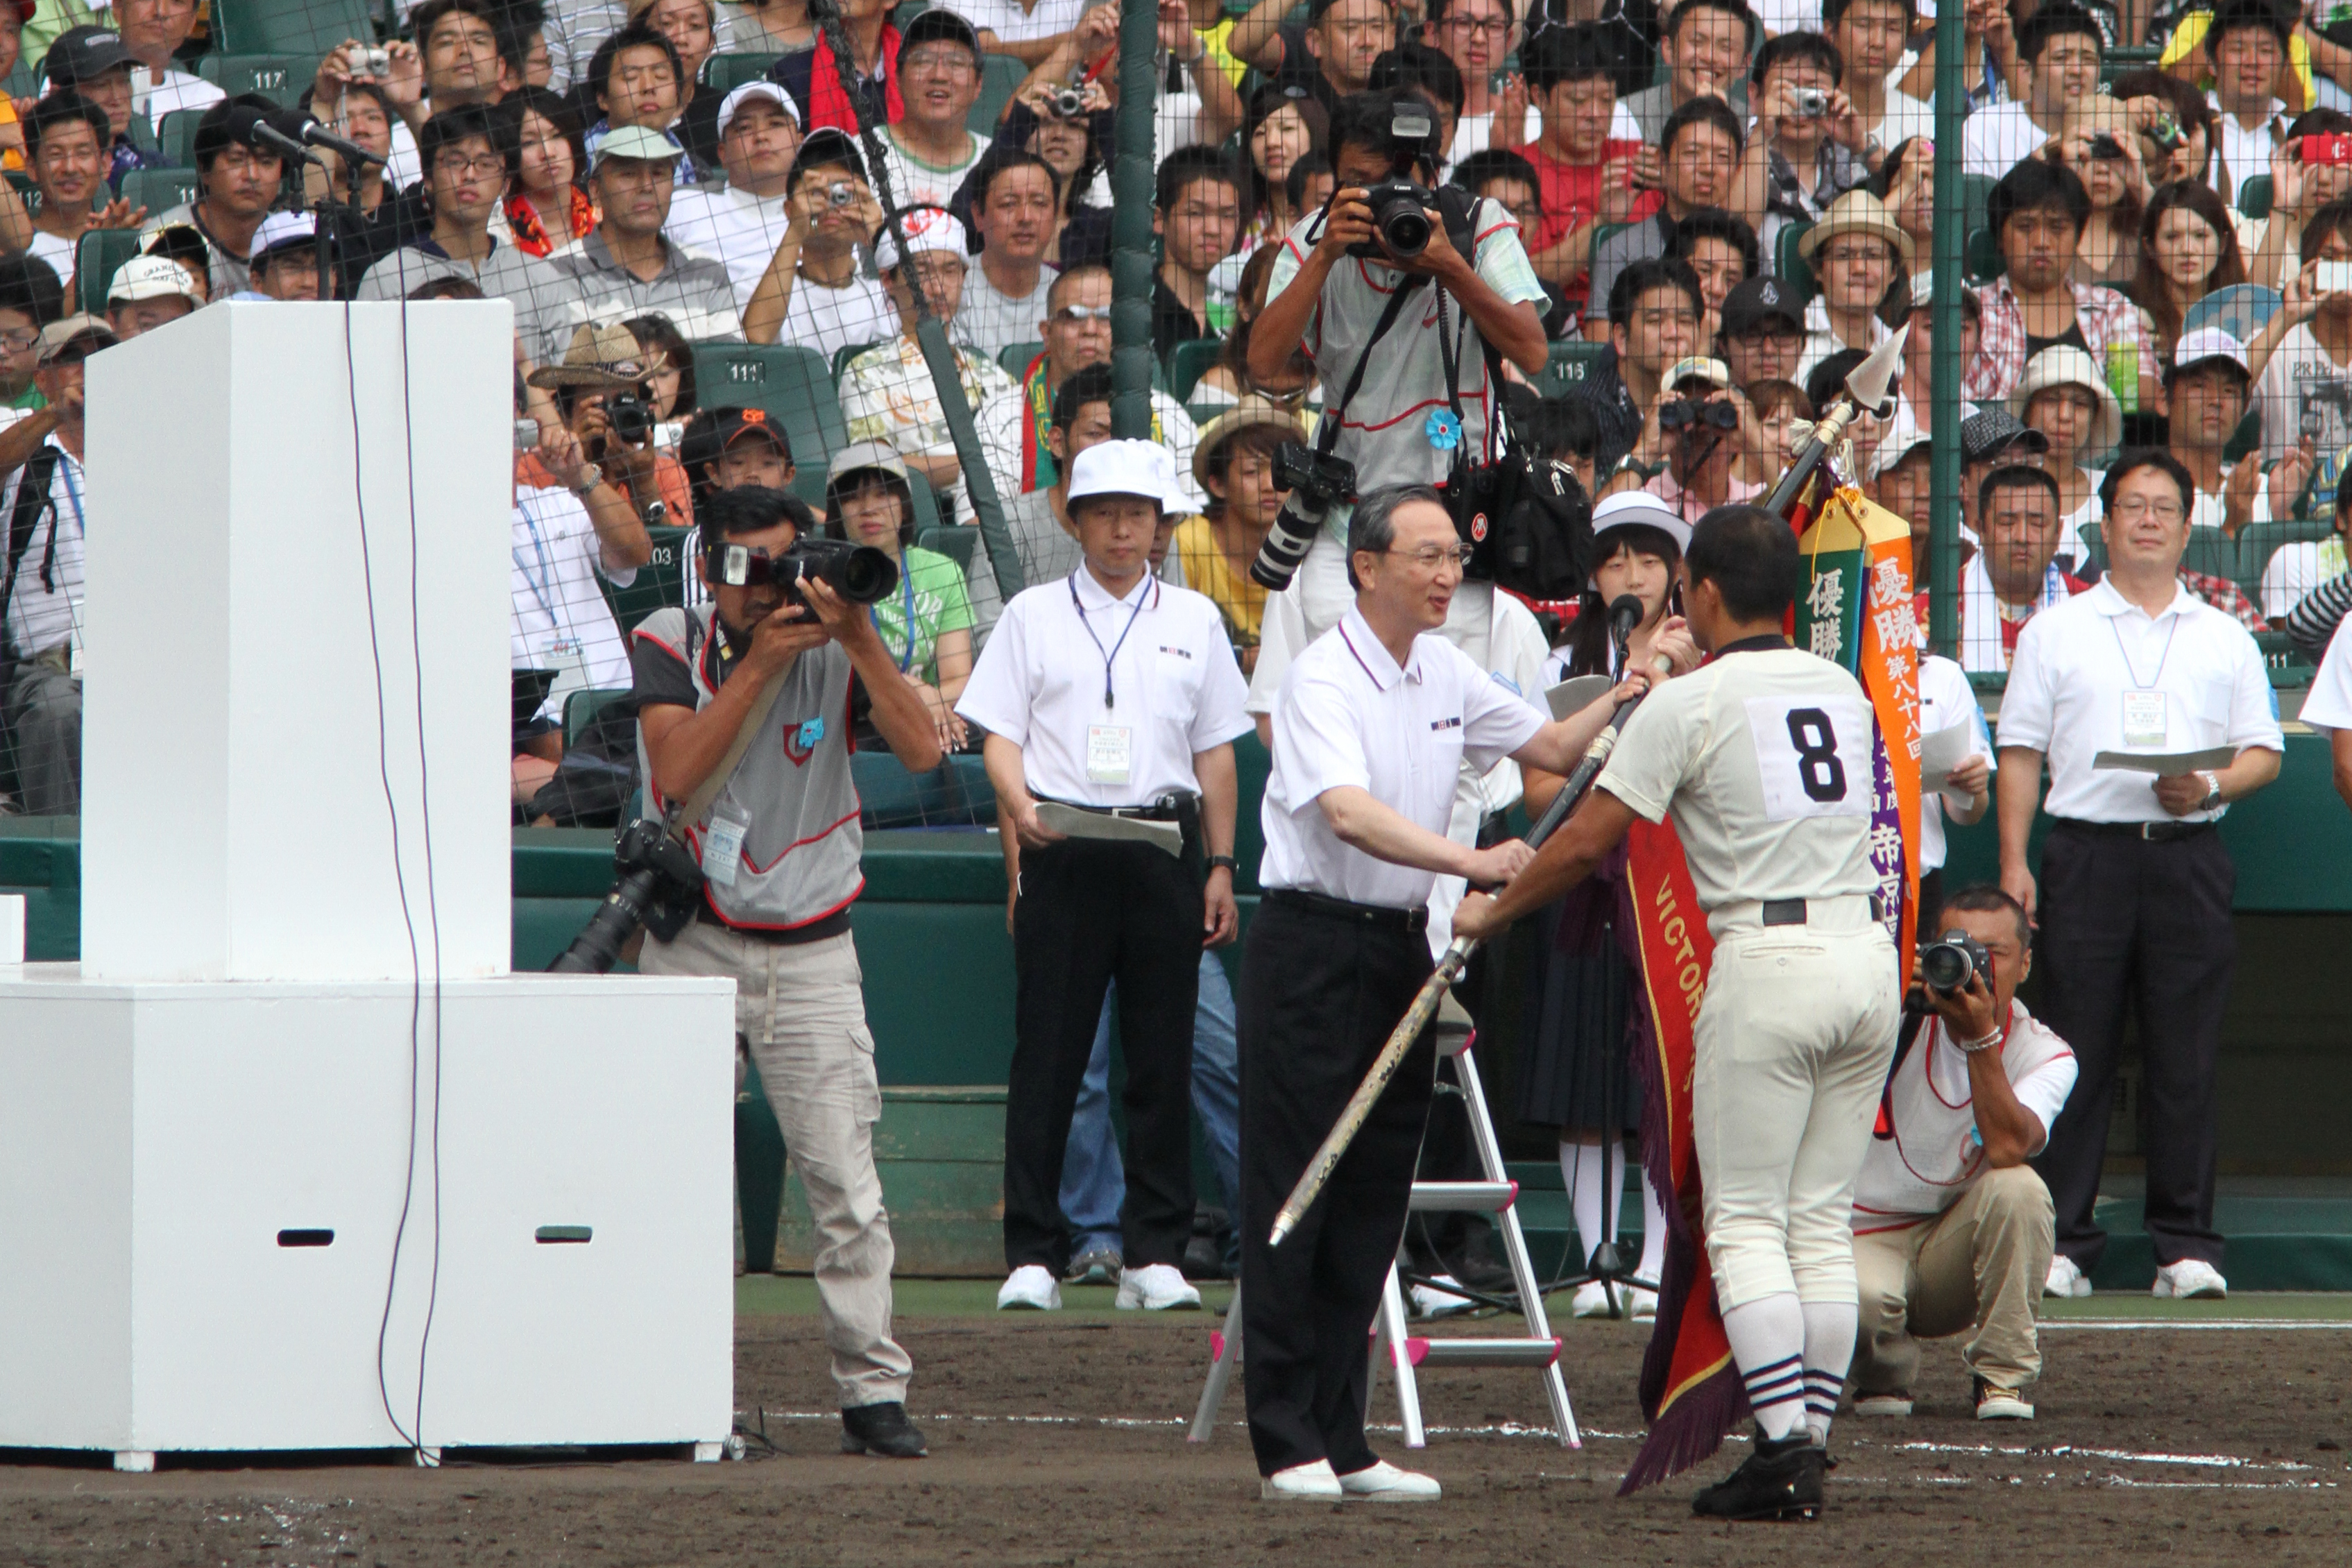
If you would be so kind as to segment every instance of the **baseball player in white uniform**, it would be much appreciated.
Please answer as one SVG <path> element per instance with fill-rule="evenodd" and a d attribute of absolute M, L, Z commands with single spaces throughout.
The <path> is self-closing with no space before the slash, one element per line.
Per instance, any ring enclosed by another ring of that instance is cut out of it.
<path fill-rule="evenodd" d="M 1703 1179 L 1706 1247 L 1727 1331 L 1759 1427 L 1754 1451 L 1731 1477 L 1696 1495 L 1699 1515 L 1734 1519 L 1815 1519 L 1820 1511 L 1828 1427 L 1853 1352 L 1858 1314 L 1849 1207 L 1899 1026 L 1902 972 L 1872 897 L 1877 883 L 1866 850 L 1872 793 L 1873 709 L 1853 674 L 1789 645 L 1780 629 L 1801 569 L 1788 523 L 1756 506 L 1715 508 L 1698 522 L 1684 562 L 1685 616 L 1709 663 L 1655 689 L 1631 719 L 1591 794 L 1496 900 L 1472 894 L 1456 911 L 1454 931 L 1484 940 L 1549 901 L 1591 872 L 1623 837 L 1634 817 L 1674 821 L 1717 947 L 1695 1033 L 1692 1126 Z"/>

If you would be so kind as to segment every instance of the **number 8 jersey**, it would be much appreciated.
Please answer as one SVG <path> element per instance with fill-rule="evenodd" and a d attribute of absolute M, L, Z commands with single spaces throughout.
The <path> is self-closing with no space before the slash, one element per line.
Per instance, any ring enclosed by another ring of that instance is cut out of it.
<path fill-rule="evenodd" d="M 1869 895 L 1879 886 L 1867 850 L 1873 794 L 1874 712 L 1858 680 L 1841 667 L 1772 637 L 1731 644 L 1696 672 L 1667 681 L 1649 695 L 1630 719 L 1597 785 L 1653 823 L 1671 817 L 1684 848 L 1695 888 L 1710 918 L 1733 902 Z"/>

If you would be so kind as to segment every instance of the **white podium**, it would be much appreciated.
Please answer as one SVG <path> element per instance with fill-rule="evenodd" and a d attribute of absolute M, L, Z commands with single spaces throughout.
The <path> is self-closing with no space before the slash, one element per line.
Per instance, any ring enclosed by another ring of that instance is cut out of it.
<path fill-rule="evenodd" d="M 714 1458 L 732 1426 L 732 985 L 721 981 L 510 974 L 508 639 L 511 307 L 499 302 L 396 305 L 220 304 L 90 360 L 81 963 L 0 969 L 0 1447 L 108 1449 L 129 1469 L 168 1451 L 677 1443 Z"/>

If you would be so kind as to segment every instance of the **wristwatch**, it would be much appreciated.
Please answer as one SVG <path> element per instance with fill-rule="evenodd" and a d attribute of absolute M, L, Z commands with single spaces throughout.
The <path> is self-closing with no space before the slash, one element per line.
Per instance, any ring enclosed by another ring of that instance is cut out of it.
<path fill-rule="evenodd" d="M 1221 868 L 1236 874 L 1238 869 L 1237 860 L 1232 855 L 1212 855 L 1207 858 L 1207 866 L 1213 869 Z"/>
<path fill-rule="evenodd" d="M 581 482 L 570 488 L 575 496 L 584 496 L 604 480 L 604 474 L 600 465 L 591 462 L 583 465 L 581 471 Z"/>
<path fill-rule="evenodd" d="M 2200 770 L 2198 775 L 2207 783 L 2207 792 L 2200 803 L 2199 809 L 2204 811 L 2211 811 L 2222 803 L 2221 788 L 2217 773 Z"/>
<path fill-rule="evenodd" d="M 1665 469 L 1665 464 L 1654 465 L 1643 464 L 1629 453 L 1611 470 L 1610 479 L 1629 472 L 1635 474 L 1645 484 Z"/>

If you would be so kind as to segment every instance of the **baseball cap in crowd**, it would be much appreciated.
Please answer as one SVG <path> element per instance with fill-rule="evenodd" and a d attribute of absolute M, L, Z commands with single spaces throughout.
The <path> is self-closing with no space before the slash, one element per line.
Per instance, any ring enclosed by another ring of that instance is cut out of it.
<path fill-rule="evenodd" d="M 108 288 L 107 300 L 110 306 L 176 297 L 198 305 L 205 303 L 183 266 L 162 255 L 140 255 L 129 259 L 117 270 Z"/>
<path fill-rule="evenodd" d="M 47 364 L 63 357 L 69 349 L 81 345 L 86 353 L 115 345 L 120 340 L 110 325 L 100 317 L 85 313 L 77 313 L 63 317 L 42 329 L 37 342 L 37 363 Z M 100 341 L 84 343 L 89 338 Z"/>
<path fill-rule="evenodd" d="M 805 167 L 838 164 L 853 170 L 861 179 L 866 177 L 866 163 L 856 142 L 838 127 L 820 126 L 808 132 L 794 158 L 793 168 L 795 173 Z"/>
<path fill-rule="evenodd" d="M 1264 426 L 1281 430 L 1291 439 L 1304 442 L 1307 435 L 1297 417 L 1262 394 L 1249 392 L 1233 407 L 1219 415 L 1199 432 L 1192 461 L 1192 476 L 1205 494 L 1213 460 L 1219 448 L 1230 438 L 1249 428 Z"/>
<path fill-rule="evenodd" d="M 631 125 L 610 130 L 598 145 L 592 160 L 592 170 L 614 158 L 647 161 L 674 161 L 683 156 L 683 148 L 667 133 L 644 125 Z"/>
<path fill-rule="evenodd" d="M 1175 486 L 1172 457 L 1167 448 L 1143 439 L 1114 439 L 1086 448 L 1072 463 L 1067 499 L 1071 504 L 1094 496 L 1132 496 L 1150 500 L 1164 512 L 1192 510 Z"/>
<path fill-rule="evenodd" d="M 316 240 L 316 219 L 311 213 L 281 211 L 270 214 L 257 229 L 251 242 L 248 259 L 257 263 L 266 256 L 282 249 L 311 247 Z"/>
<path fill-rule="evenodd" d="M 1774 321 L 1785 323 L 1789 331 L 1801 333 L 1804 331 L 1803 304 L 1793 289 L 1769 275 L 1744 279 L 1729 291 L 1721 309 L 1721 334 L 1726 338 L 1744 336 Z"/>
<path fill-rule="evenodd" d="M 909 252 L 943 251 L 963 259 L 971 254 L 967 233 L 963 225 L 944 208 L 926 205 L 908 208 L 903 211 L 898 223 L 904 231 Z M 885 224 L 875 243 L 875 261 L 878 271 L 893 271 L 901 262 L 897 237 L 890 225 Z"/>
<path fill-rule="evenodd" d="M 1869 478 L 1874 479 L 1898 464 L 1915 449 L 1932 447 L 1932 439 L 1918 425 L 1908 405 L 1899 410 L 1874 452 Z"/>
<path fill-rule="evenodd" d="M 2005 408 L 1988 408 L 1964 419 L 1960 425 L 1961 453 L 1963 463 L 1983 463 L 2010 451 L 2041 454 L 2048 451 L 2047 437 L 2026 426 Z"/>
<path fill-rule="evenodd" d="M 978 61 L 982 54 L 981 44 L 972 24 L 954 11 L 936 5 L 913 18 L 901 35 L 900 55 L 925 43 L 939 40 L 953 42 L 968 49 Z"/>
<path fill-rule="evenodd" d="M 1592 558 L 1597 561 L 1607 553 L 1601 542 L 1610 530 L 1636 524 L 1654 528 L 1672 537 L 1679 550 L 1687 550 L 1693 526 L 1654 494 L 1638 489 L 1619 492 L 1605 499 L 1592 509 L 1591 524 L 1594 544 Z"/>
<path fill-rule="evenodd" d="M 828 469 L 828 489 L 838 487 L 846 477 L 863 471 L 878 471 L 904 484 L 908 479 L 908 470 L 903 459 L 890 444 L 877 439 L 847 444 L 835 453 Z"/>
<path fill-rule="evenodd" d="M 1733 384 L 1731 374 L 1724 362 L 1710 356 L 1696 355 L 1678 360 L 1670 367 L 1659 384 L 1669 390 L 1680 390 L 1686 383 L 1696 381 L 1720 390 L 1729 390 Z"/>
<path fill-rule="evenodd" d="M 620 391 L 635 386 L 663 368 L 667 358 L 658 353 L 648 358 L 629 329 L 616 322 L 595 326 L 583 325 L 574 331 L 561 363 L 534 370 L 528 379 L 530 385 L 542 388 L 572 387 L 593 391 Z"/>
<path fill-rule="evenodd" d="M 717 117 L 717 135 L 723 139 L 740 108 L 746 102 L 755 99 L 763 99 L 774 104 L 792 119 L 796 127 L 805 127 L 805 120 L 792 95 L 782 85 L 764 79 L 757 79 L 741 84 L 729 92 L 721 103 Z"/>
<path fill-rule="evenodd" d="M 127 69 L 138 63 L 135 56 L 122 45 L 116 32 L 85 25 L 66 30 L 54 40 L 43 63 L 44 77 L 52 87 L 90 82 L 114 69 Z"/>
<path fill-rule="evenodd" d="M 2208 363 L 2224 362 L 2233 364 L 2241 374 L 2242 384 L 2251 381 L 2250 366 L 2243 346 L 2234 335 L 2219 327 L 2205 327 L 2183 333 L 2176 344 L 2172 363 L 2165 369 L 2164 382 L 2168 388 L 2179 374 Z"/>
<path fill-rule="evenodd" d="M 788 464 L 793 460 L 788 435 L 779 423 L 770 418 L 763 409 L 730 405 L 698 410 L 679 436 L 678 459 L 690 472 L 714 461 L 743 437 L 766 437 Z"/>

